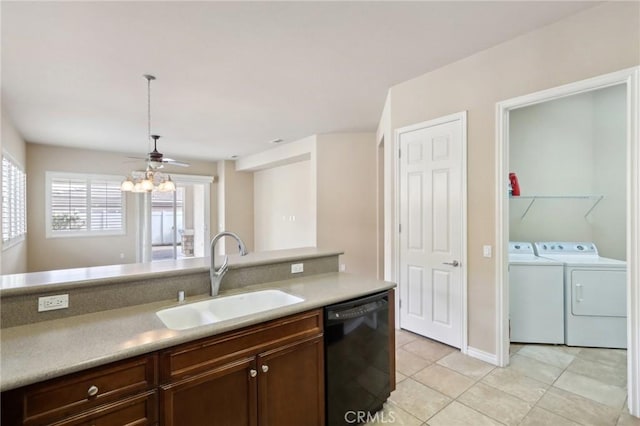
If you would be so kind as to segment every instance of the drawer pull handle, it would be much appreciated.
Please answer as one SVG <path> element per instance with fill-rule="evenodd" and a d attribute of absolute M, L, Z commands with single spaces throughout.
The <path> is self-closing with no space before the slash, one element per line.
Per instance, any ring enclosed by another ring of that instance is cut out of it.
<path fill-rule="evenodd" d="M 264 373 L 267 373 L 269 369 L 270 368 L 266 365 L 262 365 L 262 367 L 261 368 Z"/>
<path fill-rule="evenodd" d="M 91 397 L 95 396 L 98 394 L 99 390 L 97 386 L 93 385 L 88 389 L 88 396 Z"/>
<path fill-rule="evenodd" d="M 257 375 L 257 371 L 254 369 L 250 369 L 250 376 L 252 377 L 256 377 Z"/>

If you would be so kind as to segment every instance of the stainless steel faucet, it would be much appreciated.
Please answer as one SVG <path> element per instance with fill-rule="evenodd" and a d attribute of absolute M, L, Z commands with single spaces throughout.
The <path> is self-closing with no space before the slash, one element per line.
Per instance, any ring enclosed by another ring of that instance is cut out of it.
<path fill-rule="evenodd" d="M 210 269 L 211 291 L 211 296 L 216 296 L 219 291 L 221 282 L 228 269 L 228 256 L 225 255 L 223 263 L 217 270 L 215 266 L 215 246 L 220 239 L 227 236 L 235 239 L 238 243 L 240 255 L 243 256 L 249 254 L 242 239 L 236 234 L 232 232 L 224 231 L 214 236 L 210 243 L 211 249 L 211 265 Z"/>

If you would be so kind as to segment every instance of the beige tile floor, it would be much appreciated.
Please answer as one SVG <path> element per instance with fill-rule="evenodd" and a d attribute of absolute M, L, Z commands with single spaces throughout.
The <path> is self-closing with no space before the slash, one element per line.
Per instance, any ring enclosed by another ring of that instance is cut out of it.
<path fill-rule="evenodd" d="M 501 368 L 461 354 L 458 350 L 400 329 L 397 333 L 396 364 L 398 386 L 372 424 L 388 424 L 418 426 L 472 426 L 495 425 L 556 426 L 584 425 L 603 426 L 640 426 L 640 419 L 628 415 L 626 384 L 626 350 L 565 347 L 567 346 L 511 344 L 510 366 Z"/>

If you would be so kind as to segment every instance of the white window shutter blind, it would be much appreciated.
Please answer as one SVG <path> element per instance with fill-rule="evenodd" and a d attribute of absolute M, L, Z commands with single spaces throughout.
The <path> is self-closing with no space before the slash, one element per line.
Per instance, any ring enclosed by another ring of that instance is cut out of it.
<path fill-rule="evenodd" d="M 87 191 L 87 181 L 82 179 L 60 178 L 53 178 L 51 184 L 51 198 L 50 202 L 51 224 L 53 231 L 57 232 L 87 230 L 87 200 L 88 196 Z"/>
<path fill-rule="evenodd" d="M 26 175 L 22 169 L 8 157 L 3 155 L 2 162 L 2 239 L 3 243 L 8 243 L 21 238 L 26 234 Z"/>
<path fill-rule="evenodd" d="M 93 180 L 91 183 L 91 197 L 90 201 L 91 209 L 90 213 L 91 221 L 90 225 L 92 230 L 120 230 L 123 226 L 122 222 L 123 218 L 122 193 L 120 189 L 120 183 L 106 180 Z"/>
<path fill-rule="evenodd" d="M 125 202 L 124 195 L 120 189 L 120 182 L 119 177 L 113 176 L 55 172 L 47 172 L 48 186 L 48 225 L 47 232 L 48 237 L 53 237 L 101 235 L 123 235 L 125 231 Z"/>

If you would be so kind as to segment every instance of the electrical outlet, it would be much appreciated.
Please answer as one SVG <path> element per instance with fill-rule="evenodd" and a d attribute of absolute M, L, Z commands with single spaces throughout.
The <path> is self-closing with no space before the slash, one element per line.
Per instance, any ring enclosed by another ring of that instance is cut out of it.
<path fill-rule="evenodd" d="M 492 256 L 492 246 L 490 245 L 484 245 L 483 248 L 483 256 L 486 258 L 491 258 Z"/>
<path fill-rule="evenodd" d="M 304 264 L 302 263 L 297 263 L 295 264 L 291 264 L 291 273 L 293 274 L 298 273 L 302 273 L 304 270 Z"/>
<path fill-rule="evenodd" d="M 63 295 L 58 295 L 43 297 L 38 297 L 38 312 L 48 311 L 53 310 L 61 309 L 65 309 L 69 307 L 69 294 L 61 294 Z"/>

